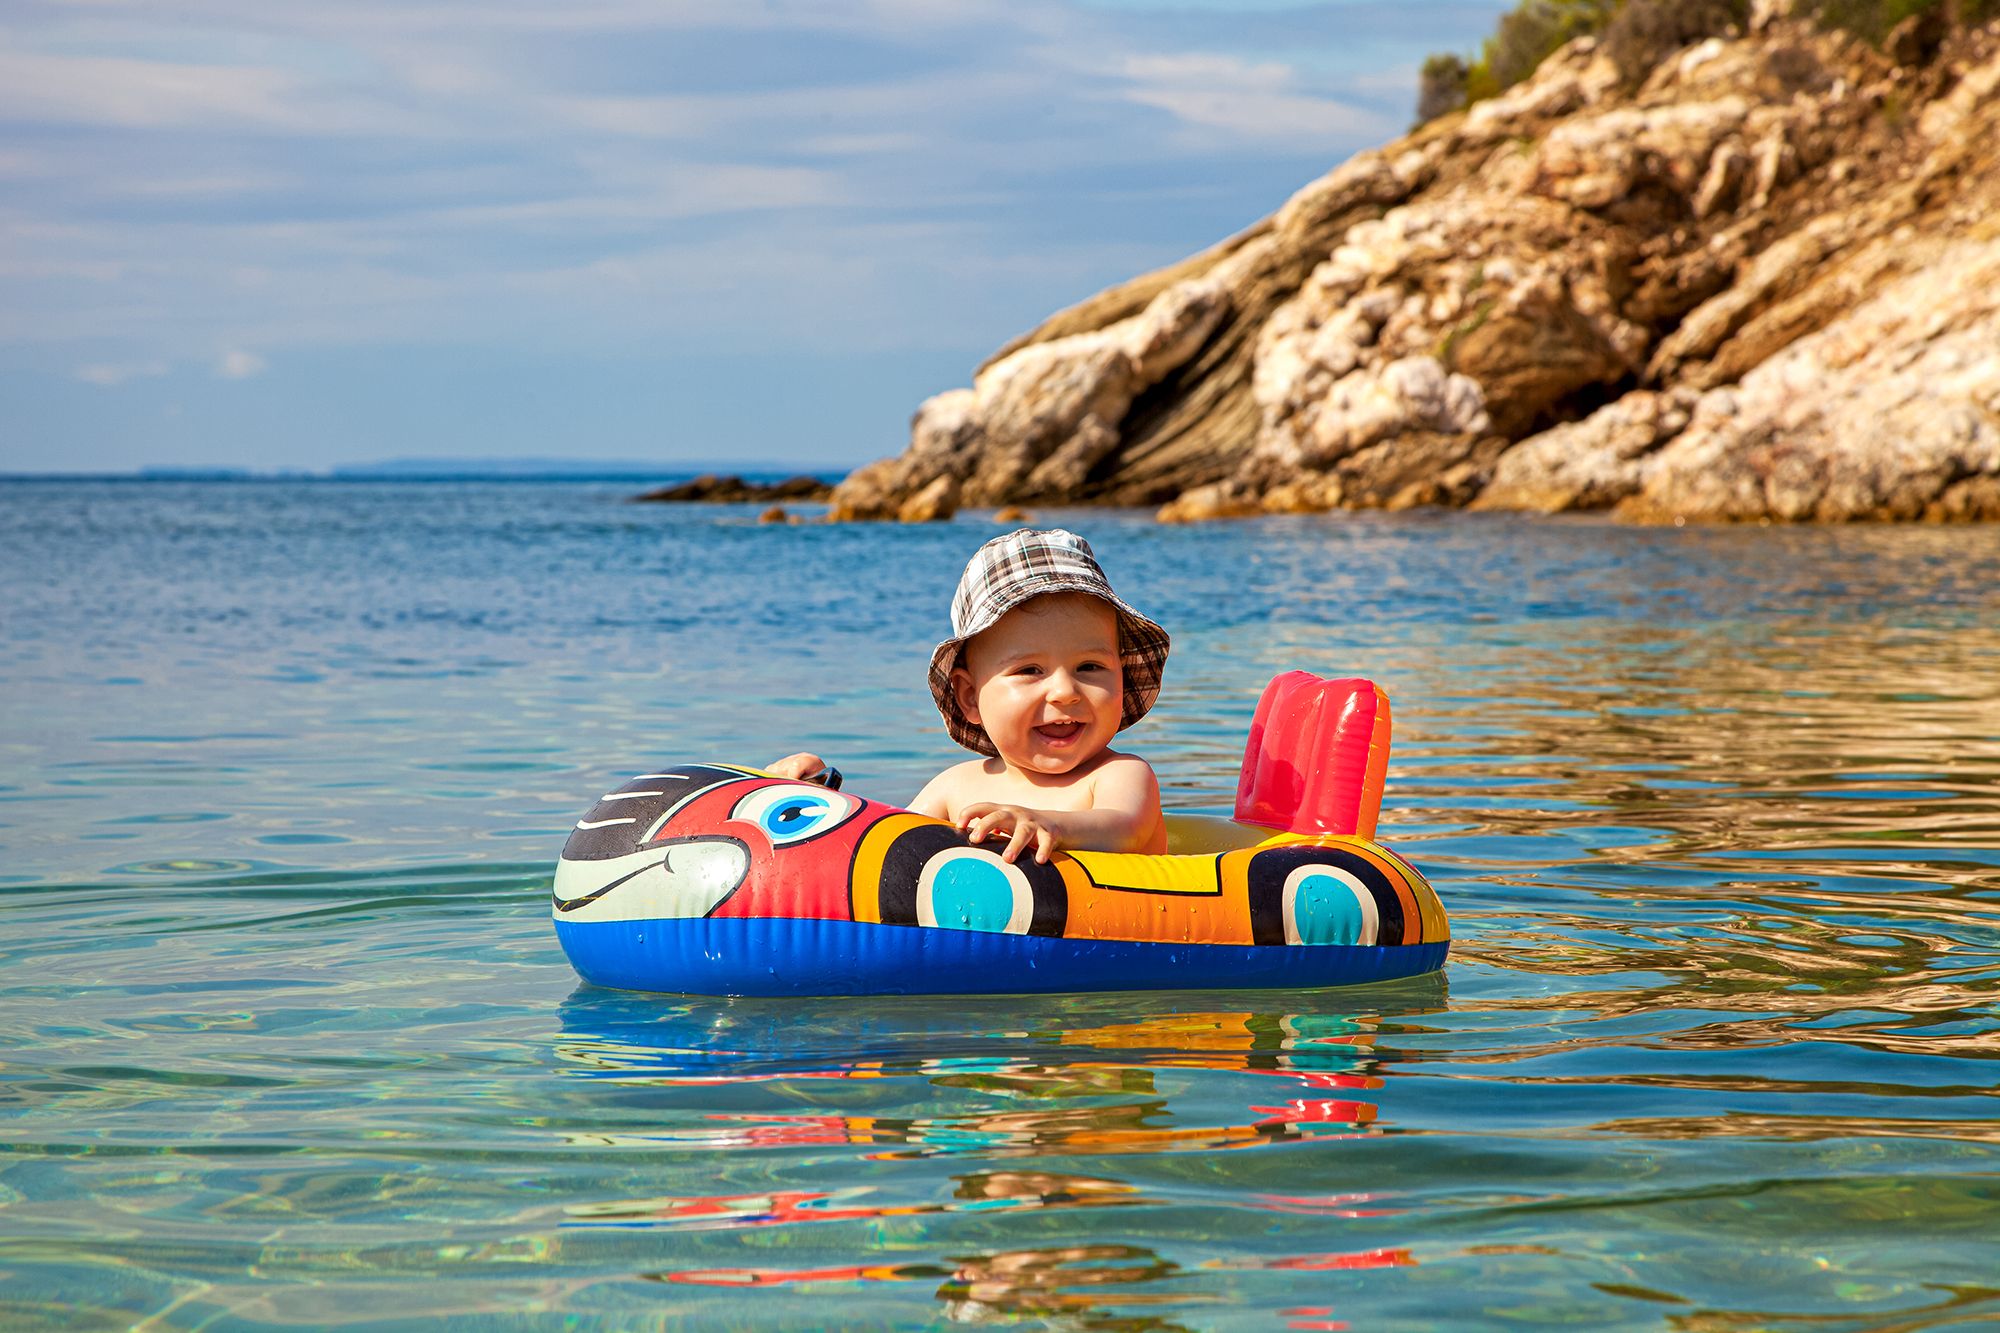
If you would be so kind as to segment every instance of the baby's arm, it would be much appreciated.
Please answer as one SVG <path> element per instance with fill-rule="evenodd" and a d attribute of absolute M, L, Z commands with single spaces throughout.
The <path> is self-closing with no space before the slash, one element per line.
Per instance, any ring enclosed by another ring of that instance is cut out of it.
<path fill-rule="evenodd" d="M 1045 863 L 1057 848 L 1134 852 L 1151 851 L 1161 819 L 1158 781 L 1150 766 L 1136 756 L 1118 755 L 1104 763 L 1092 776 L 1092 805 L 1085 810 L 1049 811 L 1008 804 L 977 802 L 958 811 L 957 824 L 968 832 L 970 842 L 979 843 L 990 833 L 1007 832 L 1010 836 L 1002 859 L 1015 861 L 1023 849 L 1033 844 L 1036 860 Z"/>
<path fill-rule="evenodd" d="M 941 772 L 928 783 L 906 807 L 914 813 L 941 820 L 950 820 L 953 794 L 959 783 L 960 770 L 969 765 L 960 764 Z M 978 760 L 971 765 L 976 767 Z"/>
<path fill-rule="evenodd" d="M 802 752 L 787 756 L 764 766 L 766 771 L 774 776 L 795 781 L 802 781 L 828 767 L 818 755 Z"/>

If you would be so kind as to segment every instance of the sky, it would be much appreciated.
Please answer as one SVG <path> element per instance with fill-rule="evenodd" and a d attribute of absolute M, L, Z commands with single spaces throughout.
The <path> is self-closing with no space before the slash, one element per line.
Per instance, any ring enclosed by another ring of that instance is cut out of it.
<path fill-rule="evenodd" d="M 154 466 L 314 469 L 397 458 L 553 458 L 845 468 L 904 448 L 910 415 L 928 395 L 966 383 L 985 355 L 1058 308 L 1233 234 L 1353 153 L 1407 130 L 1425 54 L 1474 50 L 1512 0 L 965 0 L 341 0 L 10 0 L 0 11 L 0 472 L 114 472 Z"/>

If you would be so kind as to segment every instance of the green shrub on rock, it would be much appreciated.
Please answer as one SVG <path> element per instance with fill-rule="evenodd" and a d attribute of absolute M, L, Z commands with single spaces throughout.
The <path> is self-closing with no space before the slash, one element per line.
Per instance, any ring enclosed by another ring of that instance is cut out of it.
<path fill-rule="evenodd" d="M 1465 106 L 1468 100 L 1468 65 L 1456 54 L 1434 53 L 1426 59 L 1420 71 L 1416 123 L 1420 125 Z"/>
<path fill-rule="evenodd" d="M 1494 96 L 1528 77 L 1550 55 L 1575 38 L 1601 31 L 1617 8 L 1618 0 L 1523 0 L 1517 8 L 1501 17 L 1494 34 L 1484 42 L 1480 57 L 1466 68 L 1468 102 Z"/>
<path fill-rule="evenodd" d="M 1740 30 L 1748 15 L 1748 0 L 1624 0 L 1606 26 L 1603 37 L 1605 52 L 1628 87 L 1639 85 L 1665 58 L 1690 45 L 1715 35 Z"/>
<path fill-rule="evenodd" d="M 1879 47 L 1891 31 L 1906 18 L 1944 8 L 1946 0 L 1819 0 L 1816 5 L 1817 17 L 1823 26 L 1846 30 Z"/>
<path fill-rule="evenodd" d="M 1608 55 L 1627 84 L 1636 86 L 1663 60 L 1688 45 L 1714 35 L 1740 30 L 1748 18 L 1749 0 L 1521 0 L 1515 9 L 1503 15 L 1474 60 L 1439 53 L 1425 62 L 1418 97 L 1418 124 L 1501 92 L 1530 76 L 1544 59 L 1578 36 L 1601 35 Z M 1908 18 L 1928 14 L 1951 27 L 1981 25 L 2000 17 L 2000 0 L 1798 0 L 1797 12 L 1814 16 L 1823 27 L 1845 30 L 1879 47 Z"/>

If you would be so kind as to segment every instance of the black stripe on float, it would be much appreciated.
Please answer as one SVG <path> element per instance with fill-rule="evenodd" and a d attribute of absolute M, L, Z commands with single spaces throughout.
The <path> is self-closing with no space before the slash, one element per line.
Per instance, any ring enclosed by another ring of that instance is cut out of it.
<path fill-rule="evenodd" d="M 885 853 L 878 901 L 883 924 L 919 925 L 917 906 L 919 885 L 924 867 L 940 852 L 971 847 L 961 831 L 945 825 L 925 824 L 907 830 L 895 839 Z M 1031 890 L 1032 910 L 1029 935 L 1060 937 L 1065 932 L 1067 913 L 1067 890 L 1059 870 L 1052 864 L 1037 863 L 1026 852 L 1016 864 L 1023 872 Z M 985 848 L 976 849 L 997 859 L 1000 853 Z"/>
<path fill-rule="evenodd" d="M 1053 863 L 1041 863 L 1034 860 L 1031 852 L 1024 851 L 1019 864 L 1025 873 L 1031 887 L 1033 899 L 1033 913 L 1029 930 L 1032 936 L 1061 937 L 1065 934 L 1067 919 L 1067 885 L 1061 873 Z"/>
<path fill-rule="evenodd" d="M 911 828 L 896 837 L 884 854 L 880 881 L 878 886 L 880 918 L 884 924 L 912 926 L 919 924 L 917 904 L 922 869 L 937 852 L 966 844 L 956 830 L 948 826 L 927 824 Z"/>
<path fill-rule="evenodd" d="M 562 852 L 563 860 L 580 861 L 611 859 L 634 852 L 642 846 L 644 834 L 664 816 L 704 792 L 729 781 L 745 780 L 744 773 L 703 765 L 664 766 L 653 774 L 633 779 L 601 799 L 578 822 L 588 824 L 617 820 L 631 822 L 605 823 L 603 827 L 573 829 Z M 646 791 L 656 795 L 629 795 Z"/>
<path fill-rule="evenodd" d="M 1362 856 L 1342 848 L 1324 845 L 1274 847 L 1254 854 L 1246 871 L 1253 940 L 1258 945 L 1284 945 L 1283 890 L 1286 879 L 1297 869 L 1314 865 L 1337 868 L 1351 875 L 1367 889 L 1376 904 L 1378 922 L 1377 944 L 1392 945 L 1404 943 L 1406 926 L 1401 899 L 1380 867 Z"/>

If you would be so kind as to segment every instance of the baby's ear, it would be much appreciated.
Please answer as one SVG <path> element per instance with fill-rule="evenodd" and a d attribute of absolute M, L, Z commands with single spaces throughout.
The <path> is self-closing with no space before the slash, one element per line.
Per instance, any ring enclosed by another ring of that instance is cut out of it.
<path fill-rule="evenodd" d="M 972 725 L 981 725 L 977 704 L 977 691 L 969 671 L 963 667 L 956 667 L 951 671 L 950 684 L 961 713 Z"/>

